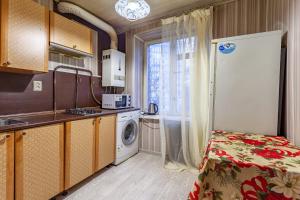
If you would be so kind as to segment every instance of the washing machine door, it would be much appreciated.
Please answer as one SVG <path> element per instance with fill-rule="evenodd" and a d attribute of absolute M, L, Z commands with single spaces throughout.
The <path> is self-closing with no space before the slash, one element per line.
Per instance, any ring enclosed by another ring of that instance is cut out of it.
<path fill-rule="evenodd" d="M 128 146 L 132 144 L 136 141 L 138 132 L 138 127 L 137 123 L 133 120 L 129 120 L 123 127 L 122 136 L 121 136 L 123 144 L 126 146 Z"/>

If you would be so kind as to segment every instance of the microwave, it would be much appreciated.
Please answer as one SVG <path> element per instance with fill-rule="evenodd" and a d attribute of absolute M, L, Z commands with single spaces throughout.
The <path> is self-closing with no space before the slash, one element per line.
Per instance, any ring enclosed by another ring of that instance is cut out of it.
<path fill-rule="evenodd" d="M 120 109 L 127 108 L 131 107 L 131 96 L 127 94 L 103 94 L 102 97 L 102 108 L 105 109 Z"/>

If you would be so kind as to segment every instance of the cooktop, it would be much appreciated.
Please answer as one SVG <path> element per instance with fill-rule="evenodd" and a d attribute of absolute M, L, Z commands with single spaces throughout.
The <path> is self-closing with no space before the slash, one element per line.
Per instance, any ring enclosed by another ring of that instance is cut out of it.
<path fill-rule="evenodd" d="M 90 108 L 75 108 L 73 109 L 66 109 L 66 113 L 65 111 L 66 114 L 79 115 L 85 116 L 90 115 L 94 115 L 98 114 L 102 112 L 100 109 Z"/>

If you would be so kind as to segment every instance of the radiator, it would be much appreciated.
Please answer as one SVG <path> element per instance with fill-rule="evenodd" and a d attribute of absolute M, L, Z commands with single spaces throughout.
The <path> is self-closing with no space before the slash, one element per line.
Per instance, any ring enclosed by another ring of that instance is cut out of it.
<path fill-rule="evenodd" d="M 157 154 L 161 154 L 161 139 L 159 125 L 159 120 L 155 119 L 140 119 L 140 124 L 139 150 L 145 152 Z"/>

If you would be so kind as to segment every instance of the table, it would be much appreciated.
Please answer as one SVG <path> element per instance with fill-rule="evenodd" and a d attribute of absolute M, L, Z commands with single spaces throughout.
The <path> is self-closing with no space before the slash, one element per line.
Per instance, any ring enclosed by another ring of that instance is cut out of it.
<path fill-rule="evenodd" d="M 200 173 L 192 191 L 189 195 L 189 200 L 237 200 L 241 199 L 246 200 L 285 200 L 300 199 L 300 147 L 295 146 L 286 139 L 279 136 L 268 136 L 257 134 L 248 134 L 235 132 L 213 131 L 203 159 L 200 165 Z"/>

